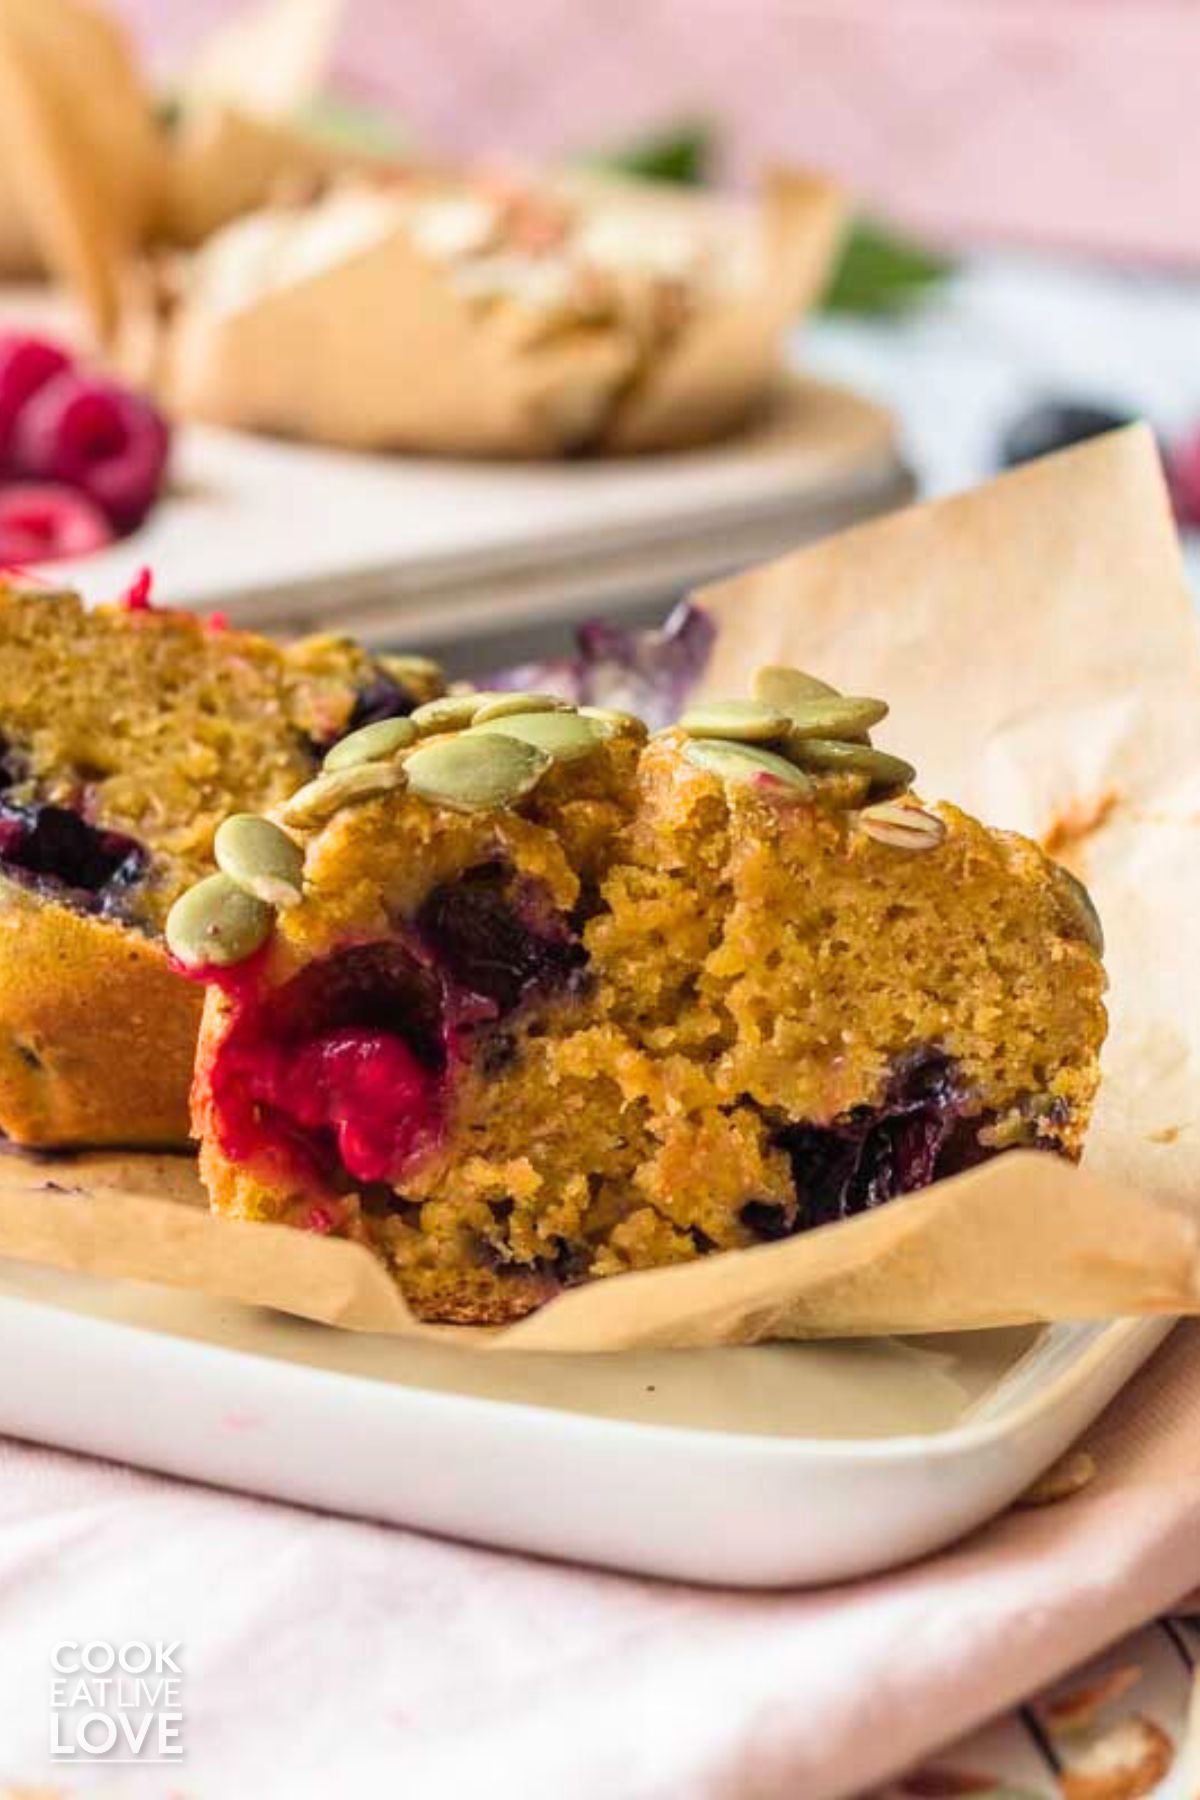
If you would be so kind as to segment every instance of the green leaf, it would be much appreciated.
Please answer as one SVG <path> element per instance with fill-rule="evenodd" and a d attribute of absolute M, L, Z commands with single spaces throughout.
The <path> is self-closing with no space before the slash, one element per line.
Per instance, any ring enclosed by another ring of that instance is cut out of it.
<path fill-rule="evenodd" d="M 822 302 L 822 311 L 847 314 L 877 314 L 903 311 L 923 299 L 955 270 L 954 261 L 871 219 L 860 216 L 851 229 L 840 262 L 833 275 Z"/>
<path fill-rule="evenodd" d="M 637 178 L 690 186 L 703 185 L 710 179 L 717 146 L 717 134 L 711 122 L 701 119 L 681 119 L 677 123 L 619 146 L 588 154 L 579 159 L 594 167 Z"/>
<path fill-rule="evenodd" d="M 411 148 L 411 139 L 397 116 L 388 109 L 332 92 L 327 92 L 310 101 L 296 120 L 301 129 L 315 138 L 354 153 L 392 158 L 404 155 Z"/>

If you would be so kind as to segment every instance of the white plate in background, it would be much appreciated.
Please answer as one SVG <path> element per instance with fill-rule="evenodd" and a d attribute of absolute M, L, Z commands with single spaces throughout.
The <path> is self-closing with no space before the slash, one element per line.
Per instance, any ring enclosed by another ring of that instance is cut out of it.
<path fill-rule="evenodd" d="M 224 1486 L 516 1550 L 690 1581 L 756 1587 L 813 1584 L 875 1572 L 944 1546 L 1006 1506 L 1076 1438 L 1165 1337 L 1169 1321 L 1119 1321 L 930 1338 L 590 1356 L 495 1354 L 348 1333 L 202 1296 L 0 1261 L 0 1325 L 9 1366 L 30 1373 L 0 1389 L 0 1431 Z"/>
<path fill-rule="evenodd" d="M 145 564 L 153 568 L 163 603 L 222 611 L 239 622 L 281 632 L 334 626 L 413 646 L 473 639 L 660 598 L 899 504 L 912 495 L 888 412 L 845 389 L 796 378 L 763 424 L 723 443 L 682 454 L 542 463 L 469 462 L 341 452 L 203 427 L 184 428 L 177 436 L 172 489 L 135 535 L 85 559 L 44 566 L 44 578 L 99 599 L 115 597 Z"/>

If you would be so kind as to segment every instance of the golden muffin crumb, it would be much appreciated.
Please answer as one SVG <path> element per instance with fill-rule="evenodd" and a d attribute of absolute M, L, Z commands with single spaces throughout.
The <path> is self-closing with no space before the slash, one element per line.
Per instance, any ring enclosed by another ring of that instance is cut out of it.
<path fill-rule="evenodd" d="M 76 595 L 0 587 L 0 1131 L 26 1145 L 174 1143 L 188 1137 L 187 1094 L 203 996 L 170 969 L 159 932 L 172 900 L 211 866 L 214 832 L 227 814 L 272 806 L 313 774 L 328 746 L 368 717 L 410 708 L 441 689 L 435 674 L 417 662 L 410 692 L 348 638 L 322 637 L 287 647 L 191 614 L 141 605 L 86 608 Z"/>
<path fill-rule="evenodd" d="M 209 995 L 193 1102 L 204 1175 L 218 1210 L 357 1236 L 388 1262 L 416 1314 L 428 1319 L 500 1323 L 541 1304 L 566 1284 L 760 1243 L 850 1215 L 1018 1144 L 1079 1156 L 1097 1084 L 1105 982 L 1086 896 L 1036 845 L 905 793 L 871 804 L 869 771 L 908 767 L 863 747 L 844 760 L 816 745 L 787 751 L 811 771 L 824 755 L 836 768 L 796 779 L 775 768 L 788 745 L 719 747 L 679 729 L 655 737 L 607 723 L 588 754 L 550 763 L 509 805 L 472 806 L 457 763 L 438 754 L 449 803 L 421 794 L 423 749 L 504 731 L 500 719 L 403 749 L 392 786 L 293 833 L 305 851 L 302 898 L 279 914 L 264 950 Z"/>

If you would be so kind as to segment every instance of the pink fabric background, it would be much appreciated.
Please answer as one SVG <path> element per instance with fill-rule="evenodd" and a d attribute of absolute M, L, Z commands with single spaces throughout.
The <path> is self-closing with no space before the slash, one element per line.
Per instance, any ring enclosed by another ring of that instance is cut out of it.
<path fill-rule="evenodd" d="M 959 1546 L 912 1569 L 811 1594 L 717 1592 L 559 1566 L 256 1501 L 0 1439 L 0 1781 L 59 1784 L 47 1754 L 51 1646 L 63 1639 L 181 1638 L 186 1765 L 173 1780 L 160 1768 L 120 1768 L 112 1785 L 85 1789 L 126 1800 L 248 1796 L 325 1800 L 336 1794 L 548 1800 L 843 1800 L 1025 1695 L 1194 1587 L 1200 1578 L 1200 1323 L 1182 1325 L 1086 1439 L 1099 1469 L 1093 1484 L 1058 1506 L 1010 1513 Z"/>
<path fill-rule="evenodd" d="M 1197 78 L 1200 73 L 1200 7 L 1192 0 L 744 0 L 439 0 L 434 5 L 402 5 L 396 0 L 348 0 L 339 71 L 367 94 L 393 101 L 429 145 L 545 153 L 594 144 L 682 112 L 708 113 L 727 127 L 730 173 L 743 177 L 773 155 L 820 161 L 847 178 L 859 192 L 913 224 L 952 237 L 1020 238 L 1195 260 L 1200 257 Z M 165 68 L 179 59 L 205 26 L 238 10 L 237 0 L 116 0 Z"/>

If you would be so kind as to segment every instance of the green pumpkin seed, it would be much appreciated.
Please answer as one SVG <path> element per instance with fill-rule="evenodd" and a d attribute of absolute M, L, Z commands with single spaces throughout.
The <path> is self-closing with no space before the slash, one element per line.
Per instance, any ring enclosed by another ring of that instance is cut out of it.
<path fill-rule="evenodd" d="M 1054 882 L 1060 898 L 1078 926 L 1084 939 L 1098 956 L 1103 956 L 1105 949 L 1105 936 L 1102 922 L 1091 895 L 1085 886 L 1070 870 L 1059 864 L 1051 864 Z"/>
<path fill-rule="evenodd" d="M 245 891 L 224 872 L 205 877 L 179 897 L 169 911 L 165 925 L 165 938 L 171 954 L 186 967 L 229 966 L 246 960 L 265 943 L 274 926 L 274 912 L 268 904 Z"/>
<path fill-rule="evenodd" d="M 753 678 L 752 690 L 757 700 L 791 715 L 794 707 L 822 697 L 838 697 L 840 691 L 816 677 L 794 668 L 782 665 L 768 665 L 758 669 Z"/>
<path fill-rule="evenodd" d="M 327 770 L 334 771 L 364 763 L 388 760 L 398 752 L 417 741 L 418 731 L 410 719 L 397 717 L 371 723 L 353 732 L 336 744 L 325 757 L 323 767 Z"/>
<path fill-rule="evenodd" d="M 809 777 L 784 758 L 754 745 L 721 739 L 692 738 L 683 745 L 682 753 L 689 762 L 725 781 L 787 787 L 794 795 L 813 795 L 816 787 Z"/>
<path fill-rule="evenodd" d="M 947 834 L 945 823 L 937 816 L 926 811 L 914 802 L 887 801 L 864 809 L 857 817 L 862 830 L 875 841 L 897 848 L 919 852 L 934 849 L 944 841 Z"/>
<path fill-rule="evenodd" d="M 394 680 L 404 686 L 411 682 L 420 685 L 443 680 L 443 672 L 440 665 L 433 659 L 416 654 L 378 653 L 374 659 L 381 669 Z"/>
<path fill-rule="evenodd" d="M 480 693 L 476 698 L 478 702 L 473 721 L 477 724 L 512 715 L 537 714 L 572 711 L 570 702 L 546 693 L 512 691 L 508 692 Z"/>
<path fill-rule="evenodd" d="M 902 790 L 910 785 L 915 776 L 915 769 L 906 761 L 869 746 L 826 739 L 799 739 L 789 744 L 789 753 L 799 766 L 817 773 L 845 771 L 867 775 L 873 787 Z"/>
<path fill-rule="evenodd" d="M 716 699 L 696 704 L 684 712 L 678 723 L 680 729 L 689 736 L 750 743 L 771 741 L 785 735 L 789 726 L 789 714 L 757 700 Z"/>
<path fill-rule="evenodd" d="M 280 818 L 285 825 L 304 828 L 319 826 L 344 807 L 405 786 L 404 764 L 392 763 L 360 763 L 347 768 L 327 771 L 297 791 L 280 810 Z"/>
<path fill-rule="evenodd" d="M 418 706 L 411 715 L 411 722 L 421 738 L 466 729 L 472 723 L 478 704 L 478 696 L 473 693 L 442 696 Z"/>
<path fill-rule="evenodd" d="M 214 852 L 218 867 L 245 892 L 273 907 L 284 908 L 294 905 L 302 899 L 304 858 L 302 850 L 279 826 L 267 819 L 248 814 L 238 814 L 225 819 L 215 835 Z"/>
<path fill-rule="evenodd" d="M 551 766 L 551 757 L 534 745 L 488 727 L 440 742 L 425 743 L 409 755 L 404 765 L 412 791 L 433 803 L 460 811 L 486 811 L 507 808 L 528 794 Z"/>
<path fill-rule="evenodd" d="M 889 708 L 885 702 L 873 698 L 831 696 L 798 703 L 791 709 L 787 743 L 810 738 L 822 738 L 850 742 L 868 742 L 867 733 L 887 715 Z"/>
<path fill-rule="evenodd" d="M 642 719 L 633 713 L 620 709 L 597 706 L 581 706 L 577 709 L 579 715 L 615 732 L 627 732 L 642 739 L 648 737 L 648 727 Z"/>
<path fill-rule="evenodd" d="M 532 745 L 558 763 L 570 763 L 588 756 L 604 741 L 605 733 L 596 722 L 588 720 L 573 712 L 550 712 L 512 715 L 476 726 L 470 735 L 502 736 Z"/>

